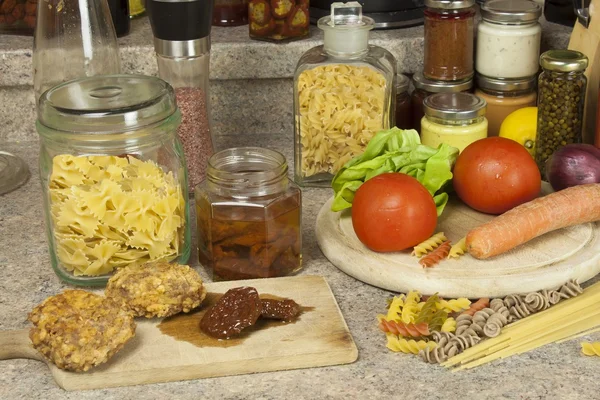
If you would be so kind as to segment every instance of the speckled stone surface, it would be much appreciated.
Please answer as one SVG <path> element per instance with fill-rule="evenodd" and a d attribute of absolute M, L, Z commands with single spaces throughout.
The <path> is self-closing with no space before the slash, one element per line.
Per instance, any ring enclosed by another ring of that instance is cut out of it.
<path fill-rule="evenodd" d="M 600 381 L 597 376 L 600 366 L 600 359 L 580 356 L 579 340 L 600 340 L 600 334 L 560 344 L 550 345 L 531 352 L 473 370 L 455 374 L 433 365 L 426 364 L 415 356 L 392 353 L 385 348 L 385 339 L 376 327 L 376 314 L 382 312 L 391 293 L 359 282 L 341 272 L 324 258 L 316 243 L 314 228 L 317 212 L 331 194 L 327 189 L 304 189 L 303 194 L 304 274 L 323 275 L 330 284 L 359 350 L 359 361 L 349 365 L 208 379 L 80 392 L 65 392 L 56 386 L 45 364 L 28 360 L 0 361 L 0 399 L 100 399 L 104 400 L 133 399 L 375 399 L 382 398 L 435 399 L 599 399 Z M 27 328 L 26 316 L 30 309 L 48 296 L 69 287 L 60 282 L 51 269 L 45 237 L 37 165 L 37 144 L 33 142 L 0 144 L 3 149 L 15 152 L 27 159 L 32 172 L 32 179 L 17 191 L 0 197 L 0 330 Z M 275 134 L 254 136 L 250 135 L 222 136 L 217 140 L 219 148 L 253 144 L 281 150 L 291 162 L 292 148 L 290 138 Z M 192 263 L 206 280 L 208 276 L 194 258 Z"/>
<path fill-rule="evenodd" d="M 283 44 L 277 44 L 251 40 L 248 35 L 248 26 L 230 27 L 232 28 L 213 27 L 211 35 L 211 79 L 225 79 L 288 78 L 292 77 L 298 60 L 305 51 L 322 43 L 322 32 L 312 25 L 310 38 Z M 32 51 L 32 37 L 0 35 L 0 86 L 32 85 L 31 55 Z M 371 32 L 371 43 L 384 47 L 393 53 L 399 64 L 399 71 L 406 73 L 413 73 L 422 67 L 423 26 L 404 29 L 377 31 Z M 119 40 L 123 71 L 129 73 L 156 74 L 157 69 L 154 57 L 153 36 L 147 18 L 132 21 L 131 34 Z M 563 26 L 542 21 L 544 32 L 544 48 L 563 48 L 567 46 L 571 29 Z"/>

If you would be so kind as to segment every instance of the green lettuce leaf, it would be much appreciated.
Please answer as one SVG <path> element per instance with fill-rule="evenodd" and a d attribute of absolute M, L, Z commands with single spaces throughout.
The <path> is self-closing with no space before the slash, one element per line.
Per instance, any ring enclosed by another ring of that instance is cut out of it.
<path fill-rule="evenodd" d="M 395 127 L 386 131 L 381 131 L 374 136 L 368 144 L 363 154 L 350 160 L 341 168 L 333 179 L 332 184 L 335 194 L 332 206 L 332 211 L 339 211 L 351 207 L 356 190 L 367 180 L 384 173 L 393 172 L 400 172 L 416 178 L 429 192 L 432 196 L 436 205 L 438 216 L 442 213 L 448 199 L 448 194 L 444 192 L 444 187 L 453 177 L 451 170 L 458 155 L 458 149 L 442 143 L 437 149 L 421 144 L 419 134 L 414 130 L 402 130 Z"/>

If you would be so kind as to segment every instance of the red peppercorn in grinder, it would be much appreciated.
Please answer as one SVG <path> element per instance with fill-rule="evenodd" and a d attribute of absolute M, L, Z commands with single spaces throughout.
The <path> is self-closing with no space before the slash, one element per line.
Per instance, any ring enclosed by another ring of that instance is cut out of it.
<path fill-rule="evenodd" d="M 210 46 L 210 35 L 213 6 L 213 0 L 149 0 L 148 6 L 153 34 L 158 67 L 159 77 L 166 81 L 174 88 L 178 107 L 182 115 L 182 122 L 178 130 L 178 135 L 183 147 L 188 171 L 189 193 L 193 195 L 194 187 L 204 179 L 208 158 L 214 153 L 213 140 L 210 127 L 208 86 L 209 76 Z"/>

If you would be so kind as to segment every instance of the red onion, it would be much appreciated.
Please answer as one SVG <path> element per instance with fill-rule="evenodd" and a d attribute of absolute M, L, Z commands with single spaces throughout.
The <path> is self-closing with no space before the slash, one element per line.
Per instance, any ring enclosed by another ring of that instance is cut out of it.
<path fill-rule="evenodd" d="M 553 189 L 557 191 L 573 186 L 591 183 L 600 183 L 600 150 L 593 145 L 583 144 L 569 144 L 556 151 L 548 160 L 546 164 L 546 176 Z"/>

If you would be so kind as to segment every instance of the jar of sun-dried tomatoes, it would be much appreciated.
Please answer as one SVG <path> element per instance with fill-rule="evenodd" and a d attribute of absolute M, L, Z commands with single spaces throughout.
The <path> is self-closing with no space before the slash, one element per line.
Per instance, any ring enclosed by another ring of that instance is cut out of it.
<path fill-rule="evenodd" d="M 206 179 L 196 187 L 195 192 L 198 238 L 199 261 L 212 272 L 214 280 L 234 280 L 286 276 L 301 269 L 301 190 L 287 177 L 288 167 L 284 156 L 276 151 L 254 147 L 226 149 L 215 154 L 208 161 Z"/>
<path fill-rule="evenodd" d="M 248 8 L 249 24 L 249 34 L 251 39 L 274 41 L 281 41 L 298 39 L 309 35 L 309 0 L 250 0 Z"/>

